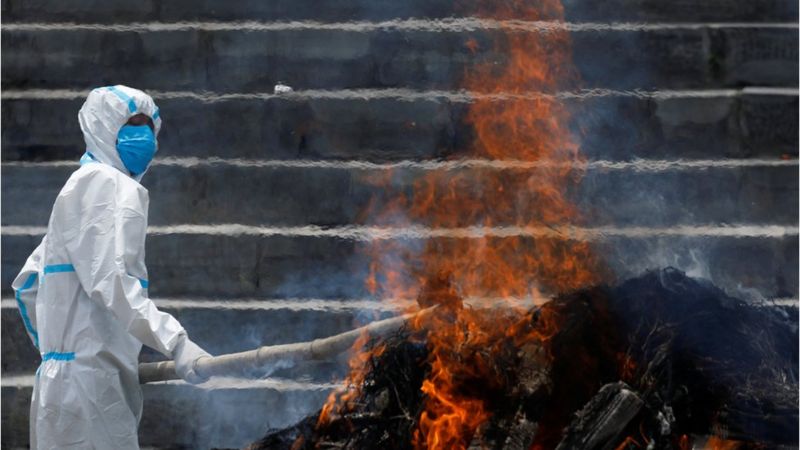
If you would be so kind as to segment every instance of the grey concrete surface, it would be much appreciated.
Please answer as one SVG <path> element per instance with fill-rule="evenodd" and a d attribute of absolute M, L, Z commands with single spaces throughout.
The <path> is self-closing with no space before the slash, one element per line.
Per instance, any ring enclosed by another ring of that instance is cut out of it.
<path fill-rule="evenodd" d="M 168 2 L 144 0 L 135 4 L 121 0 L 87 0 L 71 5 L 55 0 L 2 0 L 2 11 L 6 21 L 65 21 L 110 23 L 144 21 L 227 20 L 321 20 L 336 21 L 359 20 L 383 20 L 399 18 L 443 18 L 468 14 L 484 3 L 476 0 L 412 0 L 401 2 L 389 0 L 341 0 L 326 2 L 310 0 L 297 0 L 290 2 L 265 2 L 257 0 L 175 0 Z M 566 18 L 570 20 L 591 21 L 612 21 L 635 20 L 676 22 L 683 21 L 797 21 L 797 3 L 785 0 L 711 0 L 700 2 L 685 0 L 666 2 L 655 0 L 604 0 L 591 2 L 584 0 L 565 0 L 564 5 Z"/>
<path fill-rule="evenodd" d="M 136 85 L 158 90 L 269 91 L 281 80 L 298 89 L 402 87 L 422 89 L 445 89 L 457 87 L 464 73 L 480 64 L 504 64 L 506 53 L 496 51 L 491 41 L 499 39 L 496 32 L 479 31 L 467 33 L 405 31 L 379 31 L 367 33 L 333 30 L 228 31 L 212 32 L 197 30 L 138 33 L 83 30 L 55 31 L 3 30 L 2 88 L 81 88 L 118 83 Z M 713 29 L 661 30 L 641 32 L 572 32 L 572 54 L 583 86 L 627 89 L 720 87 L 747 84 L 797 86 L 798 61 L 796 29 L 754 29 L 745 30 Z M 479 43 L 474 53 L 465 43 L 471 38 Z M 82 48 L 81 52 L 62 57 L 73 48 Z M 137 61 L 135 72 L 129 69 L 132 59 Z M 564 88 L 575 87 L 566 77 Z"/>
<path fill-rule="evenodd" d="M 160 157 L 204 157 L 263 159 L 354 159 L 380 161 L 458 157 L 470 143 L 472 131 L 464 116 L 468 105 L 437 98 L 410 101 L 399 99 L 303 99 L 235 100 L 210 103 L 189 99 L 162 99 L 155 96 L 166 124 L 159 137 Z M 664 159 L 685 158 L 714 159 L 728 157 L 775 157 L 784 154 L 797 156 L 798 96 L 791 95 L 744 94 L 731 97 L 657 99 L 612 97 L 563 100 L 572 113 L 572 128 L 587 158 L 622 160 L 638 158 Z M 74 100 L 34 99 L 3 99 L 2 104 L 2 161 L 77 160 L 86 146 L 77 124 L 77 114 L 83 98 Z M 244 126 L 231 126 L 231 118 L 245 118 Z"/>
<path fill-rule="evenodd" d="M 233 298 L 258 296 L 275 297 L 348 298 L 355 296 L 362 297 L 366 294 L 361 282 L 354 286 L 353 282 L 366 274 L 366 267 L 363 261 L 348 261 L 347 257 L 353 254 L 356 243 L 339 239 L 283 237 L 185 235 L 152 236 L 148 238 L 147 257 L 151 296 L 189 296 Z M 2 278 L 4 295 L 10 295 L 8 286 L 24 260 L 42 238 L 34 237 L 4 235 L 2 241 Z"/>
<path fill-rule="evenodd" d="M 149 225 L 190 224 L 224 224 L 231 223 L 272 226 L 345 226 L 351 224 L 397 226 L 403 224 L 379 220 L 364 212 L 368 204 L 375 212 L 387 209 L 389 204 L 400 195 L 406 195 L 411 181 L 423 175 L 419 169 L 396 169 L 382 176 L 394 184 L 386 188 L 375 186 L 376 170 L 285 168 L 259 168 L 218 165 L 191 168 L 156 166 L 147 173 L 143 183 L 151 193 Z M 567 197 L 584 211 L 580 223 L 590 226 L 655 226 L 729 224 L 766 224 L 791 225 L 797 221 L 797 167 L 705 168 L 702 177 L 697 176 L 698 170 L 676 170 L 664 172 L 589 169 L 578 184 L 570 187 Z M 6 192 L 2 209 L 2 225 L 46 226 L 56 195 L 75 167 L 47 167 L 4 167 L 1 188 Z M 480 177 L 487 169 L 460 169 L 451 172 L 461 180 L 456 187 L 459 191 L 470 192 L 478 199 L 484 198 Z M 537 221 L 536 210 L 532 206 L 526 215 L 502 216 L 492 213 L 488 197 L 483 210 L 475 209 L 475 216 L 490 216 L 497 225 L 510 225 Z M 514 193 L 513 201 L 534 204 L 537 200 L 534 194 Z M 522 173 L 531 180 L 545 176 L 548 170 L 526 170 Z M 447 186 L 442 184 L 439 189 L 446 192 Z M 474 223 L 462 223 L 458 226 L 470 226 Z M 518 175 L 522 171 L 506 171 Z M 430 225 L 422 219 L 419 224 Z"/>
<path fill-rule="evenodd" d="M 322 298 L 362 298 L 370 296 L 363 281 L 368 273 L 368 261 L 365 245 L 328 237 L 246 236 L 220 236 L 196 234 L 153 235 L 148 239 L 147 260 L 152 296 L 184 296 L 228 298 L 288 298 L 299 297 Z M 760 291 L 764 297 L 793 297 L 798 287 L 797 266 L 797 235 L 783 238 L 727 237 L 671 237 L 627 238 L 611 237 L 598 244 L 598 250 L 608 265 L 622 277 L 635 275 L 649 268 L 673 266 L 696 274 L 695 269 L 703 266 L 705 276 L 732 293 L 748 289 Z M 2 278 L 4 295 L 11 295 L 7 288 L 24 260 L 38 243 L 40 237 L 2 236 Z M 407 241 L 411 249 L 419 241 Z"/>

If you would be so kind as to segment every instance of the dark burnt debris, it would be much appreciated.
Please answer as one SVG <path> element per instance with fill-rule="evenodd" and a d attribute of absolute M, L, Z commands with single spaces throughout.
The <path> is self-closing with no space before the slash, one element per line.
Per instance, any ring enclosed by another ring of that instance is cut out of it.
<path fill-rule="evenodd" d="M 614 287 L 602 286 L 559 297 L 524 317 L 524 327 L 537 328 L 545 314 L 556 319 L 558 331 L 543 343 L 508 342 L 492 347 L 493 376 L 456 380 L 463 395 L 482 400 L 492 416 L 483 425 L 464 434 L 464 449 L 662 449 L 721 448 L 730 449 L 796 447 L 798 434 L 798 333 L 797 310 L 750 305 L 729 296 L 706 281 L 692 279 L 675 269 L 650 272 Z M 249 449 L 410 449 L 425 400 L 420 388 L 430 368 L 424 331 L 413 333 L 406 329 L 381 342 L 387 349 L 371 360 L 368 375 L 355 401 L 319 427 L 316 414 L 287 429 L 272 431 Z M 465 362 L 471 358 L 470 349 L 465 349 Z"/>

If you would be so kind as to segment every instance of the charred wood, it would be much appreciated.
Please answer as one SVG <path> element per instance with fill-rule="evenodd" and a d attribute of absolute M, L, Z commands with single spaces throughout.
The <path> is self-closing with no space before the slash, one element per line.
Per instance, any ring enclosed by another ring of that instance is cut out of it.
<path fill-rule="evenodd" d="M 557 450 L 581 449 L 592 450 L 609 448 L 609 443 L 615 443 L 618 436 L 628 425 L 631 420 L 638 414 L 644 403 L 635 392 L 633 392 L 627 384 L 620 382 L 603 386 L 594 398 L 587 403 L 582 410 L 577 413 L 573 423 L 569 426 L 561 443 L 557 446 Z"/>

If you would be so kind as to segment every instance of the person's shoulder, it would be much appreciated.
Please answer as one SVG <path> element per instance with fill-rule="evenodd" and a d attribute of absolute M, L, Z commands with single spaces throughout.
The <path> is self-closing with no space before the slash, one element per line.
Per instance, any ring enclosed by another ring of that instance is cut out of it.
<path fill-rule="evenodd" d="M 89 163 L 83 165 L 73 173 L 70 179 L 74 179 L 78 183 L 93 183 L 112 184 L 129 190 L 136 191 L 140 190 L 145 192 L 147 191 L 139 182 L 127 175 L 111 166 L 101 163 Z"/>
<path fill-rule="evenodd" d="M 95 199 L 115 197 L 117 204 L 134 208 L 146 207 L 148 200 L 148 192 L 140 183 L 113 167 L 100 163 L 89 163 L 83 165 L 71 175 L 61 192 L 61 196 L 68 196 L 73 192 L 78 194 L 86 200 L 87 196 Z"/>

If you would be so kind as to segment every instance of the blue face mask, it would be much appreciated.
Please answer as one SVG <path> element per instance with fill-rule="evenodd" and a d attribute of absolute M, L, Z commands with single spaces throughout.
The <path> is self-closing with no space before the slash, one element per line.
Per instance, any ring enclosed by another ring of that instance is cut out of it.
<path fill-rule="evenodd" d="M 156 142 L 154 133 L 148 125 L 125 125 L 120 129 L 117 139 L 117 149 L 121 159 L 126 168 L 134 176 L 140 175 L 144 172 L 156 153 Z"/>

